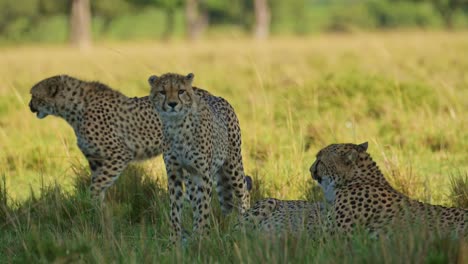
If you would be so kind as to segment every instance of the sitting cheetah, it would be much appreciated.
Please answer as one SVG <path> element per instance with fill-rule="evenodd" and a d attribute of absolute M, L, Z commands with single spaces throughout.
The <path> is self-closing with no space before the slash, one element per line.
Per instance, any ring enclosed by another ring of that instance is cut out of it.
<path fill-rule="evenodd" d="M 332 144 L 318 152 L 316 160 L 309 169 L 313 178 L 324 186 L 324 181 L 332 185 L 335 190 L 335 200 L 329 212 L 326 230 L 342 233 L 348 233 L 356 226 L 360 226 L 375 234 L 387 232 L 391 226 L 404 227 L 411 227 L 422 223 L 431 228 L 438 226 L 438 230 L 456 232 L 463 236 L 467 236 L 468 210 L 459 208 L 451 208 L 423 203 L 410 198 L 392 188 L 386 180 L 378 167 L 367 152 L 368 145 L 367 142 L 359 145 L 351 144 Z"/>
<path fill-rule="evenodd" d="M 29 104 L 30 109 L 41 119 L 49 115 L 57 116 L 66 120 L 74 129 L 77 139 L 78 146 L 89 162 L 92 174 L 91 193 L 102 202 L 104 198 L 106 189 L 112 185 L 129 162 L 153 157 L 162 153 L 162 140 L 163 134 L 160 120 L 148 97 L 136 98 L 129 98 L 103 84 L 96 82 L 87 82 L 65 75 L 61 75 L 45 79 L 33 86 L 31 90 L 32 98 Z"/>
<path fill-rule="evenodd" d="M 317 232 L 318 228 L 320 228 L 324 211 L 324 204 L 319 202 L 315 203 L 311 203 L 307 201 L 297 200 L 280 200 L 273 198 L 267 198 L 256 202 L 247 212 L 244 212 L 236 229 L 240 224 L 247 228 L 256 228 L 269 234 L 279 232 L 286 232 L 297 235 L 301 234 L 305 230 L 310 234 Z"/>
<path fill-rule="evenodd" d="M 217 185 L 216 189 L 218 194 L 223 214 L 228 214 L 232 210 L 234 194 L 241 202 L 240 208 L 241 212 L 249 208 L 249 200 L 241 153 L 241 136 L 238 119 L 231 105 L 223 98 L 214 96 L 207 92 L 200 94 L 195 93 L 192 83 L 194 74 L 183 75 L 168 73 L 159 77 L 152 75 L 148 80 L 151 87 L 150 99 L 161 118 L 163 126 L 165 147 L 163 155 L 168 177 L 168 189 L 170 196 L 171 218 L 172 225 L 171 242 L 177 242 L 181 236 L 181 212 L 183 197 L 183 183 L 190 199 L 194 216 L 193 230 L 200 234 L 207 230 L 210 214 L 210 203 L 212 195 L 212 180 L 216 181 Z"/>

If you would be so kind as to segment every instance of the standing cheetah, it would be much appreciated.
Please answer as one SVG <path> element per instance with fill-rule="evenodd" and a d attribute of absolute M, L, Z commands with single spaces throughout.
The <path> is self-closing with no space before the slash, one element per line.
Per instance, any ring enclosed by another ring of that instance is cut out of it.
<path fill-rule="evenodd" d="M 190 199 L 194 218 L 193 231 L 202 235 L 209 223 L 213 179 L 217 184 L 216 189 L 218 194 L 223 214 L 229 213 L 233 206 L 233 196 L 237 197 L 241 204 L 239 208 L 242 213 L 249 208 L 249 200 L 241 153 L 241 135 L 238 119 L 231 105 L 223 98 L 214 96 L 207 92 L 200 93 L 192 87 L 193 74 L 183 75 L 168 73 L 159 77 L 152 75 L 148 80 L 151 87 L 150 100 L 161 118 L 163 126 L 165 146 L 163 155 L 168 177 L 168 189 L 170 196 L 171 219 L 172 223 L 171 242 L 177 242 L 181 236 L 181 213 L 183 198 L 183 183 Z"/>
<path fill-rule="evenodd" d="M 163 134 L 160 120 L 148 97 L 136 98 L 129 98 L 103 84 L 96 82 L 87 82 L 65 75 L 61 75 L 44 79 L 32 87 L 31 92 L 32 96 L 29 106 L 31 111 L 41 119 L 49 115 L 57 116 L 66 120 L 73 128 L 77 138 L 78 146 L 88 161 L 92 172 L 91 193 L 102 202 L 104 198 L 106 189 L 112 185 L 129 162 L 154 157 L 162 153 L 162 140 Z"/>
<path fill-rule="evenodd" d="M 333 185 L 335 198 L 328 217 L 327 230 L 343 233 L 349 233 L 354 227 L 359 226 L 363 227 L 375 234 L 386 232 L 391 226 L 402 227 L 409 227 L 423 224 L 431 228 L 435 227 L 442 232 L 448 231 L 467 236 L 468 226 L 468 210 L 459 208 L 451 208 L 423 203 L 412 199 L 397 191 L 389 184 L 376 164 L 367 152 L 368 142 L 359 145 L 351 144 L 332 144 L 318 152 L 316 161 L 312 165 L 310 169 L 313 178 L 319 182 L 326 189 L 330 189 L 323 185 Z"/>

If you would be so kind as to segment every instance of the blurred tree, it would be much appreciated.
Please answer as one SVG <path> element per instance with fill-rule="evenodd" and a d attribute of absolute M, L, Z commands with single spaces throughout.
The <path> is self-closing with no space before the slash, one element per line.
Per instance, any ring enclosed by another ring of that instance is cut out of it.
<path fill-rule="evenodd" d="M 269 34 L 270 20 L 270 10 L 268 4 L 268 0 L 254 0 L 255 14 L 255 23 L 254 34 L 257 39 L 265 39 L 267 38 Z"/>
<path fill-rule="evenodd" d="M 463 9 L 468 9 L 468 0 L 414 0 L 412 1 L 423 2 L 430 1 L 434 7 L 440 14 L 443 19 L 445 24 L 447 28 L 453 28 L 454 24 L 454 15 L 455 15 L 457 11 L 459 11 Z"/>
<path fill-rule="evenodd" d="M 88 49 L 91 45 L 91 34 L 90 30 L 91 24 L 91 14 L 90 9 L 89 0 L 72 0 L 71 10 L 70 17 L 70 40 L 72 44 L 82 49 Z"/>
<path fill-rule="evenodd" d="M 66 14 L 69 9 L 70 5 L 70 1 L 66 1 L 46 0 L 38 0 L 38 13 L 42 16 L 46 16 L 60 14 Z"/>
<path fill-rule="evenodd" d="M 435 7 L 439 12 L 444 20 L 445 24 L 448 28 L 453 28 L 453 18 L 455 13 L 464 6 L 466 7 L 468 5 L 468 1 L 464 0 L 432 0 L 433 3 Z"/>
<path fill-rule="evenodd" d="M 275 33 L 296 33 L 302 34 L 307 31 L 310 26 L 307 21 L 306 16 L 307 9 L 311 10 L 316 7 L 317 3 L 311 4 L 307 1 L 301 0 L 290 0 L 286 1 L 282 0 L 269 0 L 271 9 L 271 31 Z"/>
<path fill-rule="evenodd" d="M 38 5 L 38 0 L 0 0 L 0 32 L 5 33 L 8 35 L 9 27 L 23 17 L 28 17 L 31 19 L 36 19 L 37 15 Z M 30 21 L 25 21 L 24 26 L 22 29 L 27 30 Z"/>
<path fill-rule="evenodd" d="M 131 2 L 135 5 L 144 6 L 153 6 L 158 7 L 164 10 L 166 14 L 165 29 L 163 33 L 163 38 L 168 39 L 174 31 L 175 25 L 175 16 L 177 9 L 182 6 L 183 0 L 126 0 Z"/>
<path fill-rule="evenodd" d="M 208 24 L 208 16 L 206 10 L 202 10 L 200 7 L 200 0 L 186 0 L 185 8 L 187 36 L 189 40 L 194 40 L 200 37 L 201 34 L 204 30 Z"/>
<path fill-rule="evenodd" d="M 252 25 L 253 20 L 254 0 L 204 0 L 202 3 L 202 8 L 206 10 L 209 20 L 210 24 L 231 24 L 244 26 L 249 27 Z"/>
<path fill-rule="evenodd" d="M 232 33 L 249 32 L 259 38 L 264 38 L 271 34 L 305 34 L 325 30 L 350 30 L 359 29 L 370 30 L 408 28 L 430 28 L 443 26 L 468 28 L 468 0 L 110 0 L 0 0 L 0 43 L 6 43 L 42 41 L 53 42 L 70 40 L 78 46 L 79 35 L 88 35 L 84 45 L 89 45 L 91 38 L 90 20 L 92 15 L 92 30 L 98 40 L 108 38 L 121 39 L 169 37 L 185 31 L 187 38 L 197 39 L 210 22 L 210 33 L 226 34 L 230 29 Z M 77 3 L 86 3 L 91 10 L 83 22 L 78 22 L 84 17 L 75 15 Z M 79 25 L 85 25 L 86 33 L 80 33 Z"/>
<path fill-rule="evenodd" d="M 173 32 L 174 32 L 175 24 L 175 15 L 177 8 L 181 6 L 182 2 L 183 1 L 177 0 L 155 0 L 158 2 L 159 6 L 166 10 L 166 25 L 165 29 L 163 33 L 163 38 L 168 39 Z"/>
<path fill-rule="evenodd" d="M 91 7 L 93 15 L 99 17 L 103 20 L 103 24 L 104 30 L 107 30 L 112 20 L 135 9 L 134 7 L 139 3 L 131 0 L 111 0 L 113 1 L 105 0 L 97 0 L 99 1 L 93 0 L 95 1 L 91 1 Z"/>

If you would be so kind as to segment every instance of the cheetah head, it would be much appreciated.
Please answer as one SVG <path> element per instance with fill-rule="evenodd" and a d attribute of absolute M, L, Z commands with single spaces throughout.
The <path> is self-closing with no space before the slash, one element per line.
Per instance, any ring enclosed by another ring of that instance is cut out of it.
<path fill-rule="evenodd" d="M 315 161 L 310 168 L 311 175 L 321 186 L 327 196 L 327 191 L 332 193 L 335 186 L 343 184 L 351 180 L 354 175 L 352 171 L 364 161 L 362 160 L 367 160 L 369 156 L 366 152 L 369 144 L 366 142 L 358 145 L 349 143 L 343 144 L 332 144 L 319 151 Z"/>
<path fill-rule="evenodd" d="M 172 73 L 168 73 L 158 77 L 154 75 L 149 77 L 148 81 L 151 87 L 150 99 L 156 109 L 157 112 L 164 116 L 176 116 L 183 115 L 189 111 L 195 101 L 195 95 L 192 86 L 192 82 L 194 78 L 194 74 L 192 73 L 187 74 L 186 76 Z"/>
<path fill-rule="evenodd" d="M 36 84 L 31 88 L 30 92 L 32 96 L 29 105 L 31 112 L 36 113 L 37 118 L 42 119 L 49 115 L 54 115 L 56 112 L 56 97 L 58 93 L 59 93 L 63 86 L 65 75 L 60 75 L 44 79 Z"/>

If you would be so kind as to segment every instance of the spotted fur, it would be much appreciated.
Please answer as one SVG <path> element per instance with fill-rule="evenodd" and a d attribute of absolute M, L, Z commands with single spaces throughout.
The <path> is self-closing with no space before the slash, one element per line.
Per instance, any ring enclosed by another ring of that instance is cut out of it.
<path fill-rule="evenodd" d="M 319 202 L 315 203 L 311 203 L 307 201 L 297 200 L 280 200 L 273 198 L 267 198 L 256 202 L 256 203 L 248 210 L 243 214 L 237 228 L 242 225 L 244 228 L 257 229 L 266 233 L 267 234 L 274 234 L 286 232 L 290 234 L 298 235 L 303 233 L 305 231 L 309 234 L 315 234 L 322 225 L 321 225 L 324 212 L 324 204 Z"/>
<path fill-rule="evenodd" d="M 343 233 L 349 233 L 357 226 L 363 227 L 369 231 L 376 234 L 389 232 L 392 227 L 410 227 L 423 224 L 431 228 L 435 228 L 443 232 L 453 232 L 467 236 L 468 210 L 460 208 L 451 208 L 419 202 L 397 191 L 389 184 L 376 164 L 367 152 L 368 142 L 359 145 L 351 144 L 332 144 L 318 152 L 316 161 L 312 165 L 310 169 L 313 178 L 325 188 L 332 185 L 334 189 L 335 199 L 327 221 L 328 230 Z"/>
<path fill-rule="evenodd" d="M 241 152 L 241 136 L 238 119 L 231 105 L 223 98 L 214 96 L 207 92 L 199 93 L 192 86 L 193 74 L 183 75 L 168 73 L 160 77 L 152 76 L 148 79 L 151 88 L 150 99 L 161 118 L 163 126 L 165 147 L 163 154 L 168 177 L 168 188 L 170 196 L 171 218 L 172 225 L 171 240 L 176 243 L 181 237 L 181 213 L 184 189 L 184 184 L 190 200 L 194 217 L 193 231 L 200 234 L 206 231 L 209 221 L 211 207 L 212 185 L 214 180 L 221 205 L 222 212 L 227 215 L 232 209 L 234 196 L 240 200 L 239 211 L 243 212 L 249 208 L 249 196 L 247 190 L 247 184 L 244 174 Z"/>
<path fill-rule="evenodd" d="M 31 92 L 32 97 L 29 106 L 31 111 L 41 119 L 49 115 L 57 116 L 66 120 L 73 128 L 77 138 L 78 146 L 88 161 L 92 174 L 91 193 L 102 202 L 104 198 L 106 189 L 114 183 L 127 165 L 132 161 L 147 159 L 162 154 L 162 141 L 163 134 L 161 122 L 148 97 L 136 98 L 129 98 L 101 83 L 84 81 L 65 75 L 61 75 L 44 79 L 32 87 Z"/>

